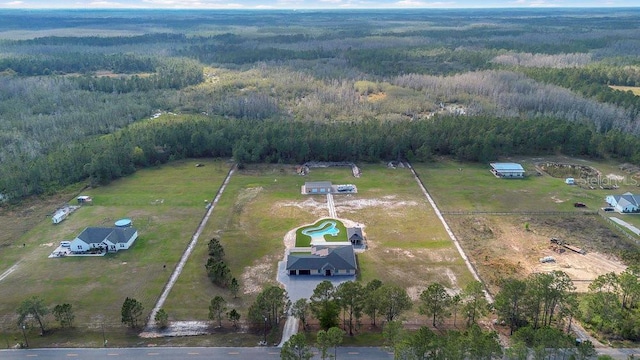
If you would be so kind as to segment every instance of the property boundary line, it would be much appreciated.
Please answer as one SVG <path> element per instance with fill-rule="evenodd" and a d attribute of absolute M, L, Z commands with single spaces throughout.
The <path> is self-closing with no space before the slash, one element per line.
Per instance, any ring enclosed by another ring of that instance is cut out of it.
<path fill-rule="evenodd" d="M 604 212 L 600 211 L 596 213 L 606 220 L 608 224 L 612 225 L 616 230 L 627 237 L 628 238 L 633 241 L 637 244 L 640 244 L 640 239 L 630 234 L 628 229 L 627 229 L 615 222 L 607 216 L 606 216 Z"/>
<path fill-rule="evenodd" d="M 177 280 L 188 259 L 193 251 L 198 241 L 199 237 L 221 196 L 237 166 L 235 163 L 229 170 L 225 179 L 219 188 L 210 206 L 203 216 L 187 247 L 164 287 L 154 307 L 149 315 L 145 328 L 145 332 L 153 331 L 155 324 L 155 316 L 164 303 Z"/>
<path fill-rule="evenodd" d="M 570 216 L 593 215 L 597 215 L 599 211 L 578 211 L 580 212 L 572 211 L 515 211 L 507 212 L 485 211 L 458 211 L 455 210 L 451 211 L 440 211 L 444 215 L 493 215 L 504 216 L 531 215 L 555 215 Z"/>
<path fill-rule="evenodd" d="M 407 161 L 406 163 L 423 192 L 428 201 L 451 239 L 475 280 L 479 281 L 483 286 L 486 299 L 490 303 L 495 302 L 492 295 L 487 288 L 484 282 L 480 277 L 476 268 L 471 262 L 464 251 L 457 238 L 441 213 L 432 197 L 430 195 L 423 182 L 410 163 Z"/>

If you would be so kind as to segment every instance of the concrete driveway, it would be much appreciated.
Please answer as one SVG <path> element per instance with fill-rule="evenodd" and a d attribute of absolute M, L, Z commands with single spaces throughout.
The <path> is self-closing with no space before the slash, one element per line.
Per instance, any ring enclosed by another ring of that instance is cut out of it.
<path fill-rule="evenodd" d="M 288 293 L 290 299 L 292 303 L 301 298 L 305 298 L 309 299 L 312 295 L 313 291 L 320 282 L 327 280 L 331 282 L 334 286 L 338 286 L 341 283 L 349 281 L 355 281 L 355 275 L 343 276 L 344 275 L 336 276 L 289 276 L 286 271 L 286 261 L 280 261 L 278 264 L 278 272 L 277 281 L 283 284 Z"/>

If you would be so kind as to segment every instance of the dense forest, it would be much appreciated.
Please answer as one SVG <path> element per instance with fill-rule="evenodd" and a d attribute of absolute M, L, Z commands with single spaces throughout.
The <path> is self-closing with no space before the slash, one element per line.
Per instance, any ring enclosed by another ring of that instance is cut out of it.
<path fill-rule="evenodd" d="M 17 202 L 26 196 L 50 193 L 79 180 L 101 185 L 142 168 L 185 157 L 232 157 L 241 164 L 256 162 L 300 163 L 309 160 L 346 160 L 372 162 L 395 159 L 427 161 L 440 154 L 468 161 L 488 161 L 513 154 L 565 154 L 603 158 L 610 157 L 640 164 L 640 96 L 610 86 L 640 86 L 640 11 L 636 9 L 559 9 L 555 10 L 267 11 L 38 11 L 1 11 L 0 39 L 0 199 Z"/>

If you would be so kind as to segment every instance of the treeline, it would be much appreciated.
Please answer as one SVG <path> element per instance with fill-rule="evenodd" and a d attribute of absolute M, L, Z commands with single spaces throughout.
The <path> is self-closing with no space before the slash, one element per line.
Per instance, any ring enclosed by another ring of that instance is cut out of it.
<path fill-rule="evenodd" d="M 356 49 L 347 51 L 343 54 L 349 65 L 355 67 L 364 72 L 381 76 L 392 76 L 406 74 L 416 74 L 447 75 L 464 72 L 488 69 L 492 68 L 491 60 L 499 53 L 494 50 L 484 50 L 457 48 L 435 47 L 427 47 L 409 48 L 405 47 L 400 48 Z"/>
<path fill-rule="evenodd" d="M 305 50 L 295 50 L 281 49 L 273 47 L 249 47 L 232 44 L 211 44 L 207 45 L 193 45 L 175 51 L 175 55 L 195 58 L 204 63 L 209 64 L 245 64 L 263 61 L 282 61 L 294 59 L 313 60 L 335 56 L 335 52 L 326 51 L 321 49 Z"/>
<path fill-rule="evenodd" d="M 68 53 L 63 53 L 44 55 L 16 56 L 4 57 L 0 58 L 0 71 L 4 71 L 22 76 L 34 76 L 45 75 L 78 73 L 82 74 L 91 73 L 96 71 L 103 70 L 126 74 L 154 72 L 159 63 L 157 59 L 129 54 L 122 53 L 110 54 L 101 54 L 86 52 L 70 52 Z"/>
<path fill-rule="evenodd" d="M 178 90 L 190 85 L 195 85 L 201 83 L 204 79 L 203 70 L 203 66 L 199 63 L 193 60 L 184 58 L 172 58 L 161 62 L 163 63 L 153 70 L 156 73 L 146 76 L 140 76 L 136 75 L 129 77 L 92 76 L 88 75 L 75 78 L 82 90 L 115 93 L 144 92 L 159 89 L 171 89 Z"/>
<path fill-rule="evenodd" d="M 511 119 L 487 117 L 455 116 L 442 117 L 427 121 L 398 122 L 371 120 L 350 123 L 304 122 L 273 120 L 226 119 L 218 117 L 180 116 L 167 115 L 160 119 L 136 124 L 113 134 L 75 144 L 69 144 L 44 156 L 25 161 L 7 170 L 0 179 L 0 193 L 15 199 L 25 196 L 54 191 L 63 186 L 87 179 L 96 184 L 104 184 L 134 172 L 136 168 L 156 165 L 175 159 L 190 157 L 233 157 L 239 164 L 256 163 L 301 163 L 309 160 L 326 161 L 353 161 L 376 162 L 382 160 L 407 158 L 411 161 L 428 161 L 435 155 L 444 155 L 467 161 L 489 161 L 501 156 L 566 153 L 564 154 L 598 157 L 615 156 L 624 161 L 640 162 L 640 138 L 612 130 L 604 136 L 588 126 L 550 118 L 530 119 Z"/>
<path fill-rule="evenodd" d="M 589 292 L 583 299 L 581 303 L 581 318 L 596 330 L 611 338 L 620 337 L 627 340 L 640 341 L 640 285 L 640 268 L 636 265 L 628 268 L 620 274 L 610 273 L 598 276 L 589 286 Z"/>
<path fill-rule="evenodd" d="M 601 102 L 615 104 L 619 106 L 630 110 L 637 115 L 640 114 L 640 98 L 631 92 L 620 91 L 610 88 L 609 85 L 630 86 L 640 86 L 640 68 L 634 67 L 617 67 L 600 65 L 581 68 L 567 68 L 563 69 L 541 68 L 533 68 L 521 69 L 519 70 L 536 80 L 541 82 L 553 84 L 567 88 L 584 96 L 596 99 Z"/>

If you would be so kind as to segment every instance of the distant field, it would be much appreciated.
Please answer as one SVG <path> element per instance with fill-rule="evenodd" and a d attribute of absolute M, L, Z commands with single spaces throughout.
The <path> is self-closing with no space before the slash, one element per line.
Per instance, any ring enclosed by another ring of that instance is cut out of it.
<path fill-rule="evenodd" d="M 230 165 L 221 161 L 207 160 L 197 160 L 206 166 L 195 168 L 196 161 L 180 161 L 157 168 L 147 169 L 103 187 L 88 190 L 82 193 L 93 197 L 94 205 L 81 208 L 59 225 L 52 225 L 48 216 L 43 220 L 19 240 L 27 246 L 0 253 L 1 260 L 16 258 L 12 252 L 17 252 L 22 261 L 18 262 L 15 272 L 0 282 L 0 328 L 11 331 L 15 330 L 15 310 L 21 301 L 32 295 L 42 296 L 48 306 L 67 302 L 73 305 L 76 316 L 75 324 L 79 327 L 99 328 L 103 323 L 107 328 L 120 327 L 120 310 L 125 297 L 134 297 L 143 303 L 146 316 L 153 306 L 174 267 L 205 212 L 205 200 L 213 198 L 227 173 Z M 61 240 L 71 240 L 87 226 L 112 226 L 115 220 L 125 217 L 131 218 L 139 232 L 139 238 L 130 250 L 103 257 L 46 259 L 50 253 Z"/>
<path fill-rule="evenodd" d="M 633 93 L 634 94 L 640 96 L 640 87 L 622 86 L 616 86 L 610 85 L 609 87 L 615 90 L 625 91 L 632 91 Z"/>

